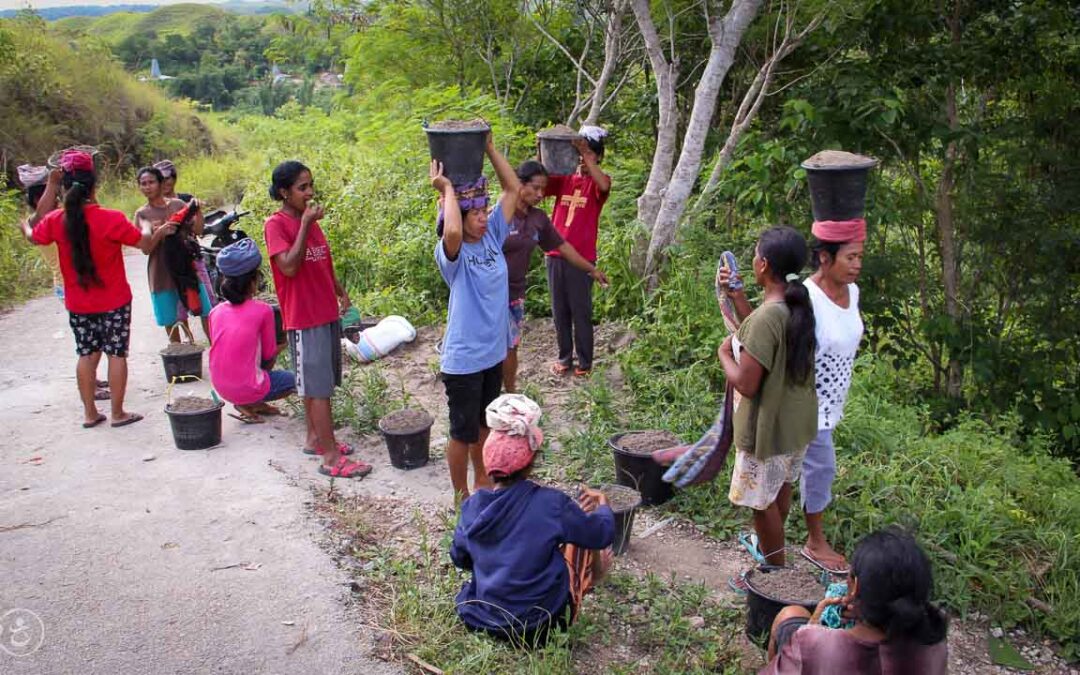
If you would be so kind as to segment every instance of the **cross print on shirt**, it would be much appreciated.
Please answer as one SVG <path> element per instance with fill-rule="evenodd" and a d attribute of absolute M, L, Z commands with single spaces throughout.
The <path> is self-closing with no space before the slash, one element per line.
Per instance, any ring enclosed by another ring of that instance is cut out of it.
<path fill-rule="evenodd" d="M 581 189 L 575 189 L 573 196 L 567 195 L 563 195 L 560 199 L 560 204 L 566 204 L 569 208 L 565 225 L 568 230 L 571 227 L 575 213 L 578 208 L 584 207 L 587 203 L 587 198 L 583 197 L 581 193 Z"/>

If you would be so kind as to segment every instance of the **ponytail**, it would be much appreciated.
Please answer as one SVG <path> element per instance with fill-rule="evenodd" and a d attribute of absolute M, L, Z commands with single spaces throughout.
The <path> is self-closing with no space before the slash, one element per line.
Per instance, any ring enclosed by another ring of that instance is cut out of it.
<path fill-rule="evenodd" d="M 929 601 L 933 583 L 929 559 L 911 536 L 899 528 L 892 527 L 865 536 L 857 545 L 851 561 L 851 572 L 858 582 L 855 604 L 860 619 L 867 624 L 884 632 L 889 642 L 925 645 L 933 645 L 945 639 L 947 631 L 947 621 L 943 613 Z"/>
<path fill-rule="evenodd" d="M 94 189 L 96 178 L 92 172 L 81 170 L 69 172 L 64 172 L 63 183 L 65 189 L 64 202 L 66 236 L 70 244 L 72 264 L 76 272 L 78 285 L 87 291 L 91 285 L 103 285 L 98 274 L 91 253 L 88 224 L 85 218 L 84 207 Z"/>
<path fill-rule="evenodd" d="M 785 284 L 784 301 L 790 311 L 785 331 L 786 351 L 786 371 L 789 381 L 800 385 L 805 384 L 814 372 L 814 357 L 816 348 L 815 319 L 808 291 L 799 276 L 799 272 L 806 266 L 808 255 L 807 241 L 796 230 L 787 226 L 775 226 L 764 231 L 758 241 L 758 255 L 768 263 L 770 273 L 774 279 Z"/>

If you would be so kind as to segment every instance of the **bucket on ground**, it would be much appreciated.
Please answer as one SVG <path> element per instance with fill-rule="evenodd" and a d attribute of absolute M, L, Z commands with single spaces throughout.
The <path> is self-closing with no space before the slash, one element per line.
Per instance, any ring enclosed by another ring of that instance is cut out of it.
<path fill-rule="evenodd" d="M 746 572 L 747 586 L 747 609 L 745 631 L 748 638 L 752 641 L 760 643 L 766 642 L 769 638 L 773 621 L 783 607 L 791 605 L 799 605 L 808 609 L 811 613 L 816 609 L 818 602 L 807 603 L 796 600 L 787 600 L 771 596 L 755 587 L 754 581 L 756 577 L 780 570 L 789 569 L 782 566 L 762 565 Z M 825 590 L 823 586 L 822 593 L 823 598 Z"/>
<path fill-rule="evenodd" d="M 172 343 L 160 352 L 167 382 L 201 379 L 202 373 L 202 362 L 203 348 L 199 346 L 185 343 Z"/>
<path fill-rule="evenodd" d="M 425 411 L 413 409 L 404 409 L 389 414 L 381 419 L 378 425 L 388 449 L 391 463 L 396 469 L 409 470 L 424 466 L 429 462 L 430 434 L 433 418 Z"/>
<path fill-rule="evenodd" d="M 567 127 L 550 129 L 542 131 L 537 134 L 540 152 L 540 161 L 548 172 L 553 175 L 572 175 L 577 169 L 580 159 L 580 153 L 571 143 L 580 136 Z"/>
<path fill-rule="evenodd" d="M 180 450 L 197 450 L 210 448 L 220 443 L 222 436 L 222 402 L 186 396 L 173 400 L 169 399 L 164 410 L 169 418 L 175 445 Z"/>
<path fill-rule="evenodd" d="M 636 509 L 642 502 L 640 493 L 632 488 L 621 485 L 606 484 L 599 488 L 606 496 L 615 518 L 615 536 L 612 546 L 614 555 L 621 555 L 628 549 L 631 536 Z"/>
<path fill-rule="evenodd" d="M 842 151 L 828 150 L 817 153 L 800 165 L 806 172 L 810 191 L 814 221 L 845 221 L 863 217 L 869 172 L 879 161 L 873 158 Z"/>
<path fill-rule="evenodd" d="M 612 436 L 607 442 L 613 453 L 617 483 L 638 490 L 642 498 L 642 504 L 646 506 L 662 504 L 672 498 L 674 494 L 673 485 L 662 480 L 666 468 L 653 460 L 651 450 L 647 455 L 626 451 L 620 444 L 622 437 L 632 432 L 623 432 Z"/>
<path fill-rule="evenodd" d="M 441 162 L 443 166 L 443 173 L 455 186 L 473 183 L 482 176 L 487 136 L 491 126 L 481 120 L 467 121 L 455 121 L 451 120 L 426 125 L 424 129 L 427 135 L 431 158 Z"/>

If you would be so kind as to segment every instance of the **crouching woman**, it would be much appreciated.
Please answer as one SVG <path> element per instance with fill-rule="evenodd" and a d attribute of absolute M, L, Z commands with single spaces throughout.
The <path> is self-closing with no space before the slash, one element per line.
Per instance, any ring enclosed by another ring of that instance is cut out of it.
<path fill-rule="evenodd" d="M 272 369 L 277 355 L 273 309 L 267 304 L 254 298 L 260 283 L 262 255 L 252 239 L 243 239 L 222 249 L 217 258 L 218 269 L 222 276 L 221 293 L 227 301 L 214 307 L 209 316 L 211 344 L 209 359 L 209 367 L 212 384 L 221 397 L 232 403 L 245 421 L 258 421 L 260 414 L 280 414 L 279 410 L 267 402 L 282 398 L 295 392 L 295 376 L 289 371 Z"/>
<path fill-rule="evenodd" d="M 484 464 L 495 488 L 479 490 L 462 503 L 460 518 L 449 554 L 456 566 L 474 573 L 456 597 L 458 614 L 467 627 L 523 647 L 543 647 L 552 630 L 564 630 L 576 619 L 583 597 L 611 566 L 615 519 L 603 493 L 585 489 L 577 502 L 560 491 L 529 481 L 534 459 L 544 439 L 535 423 L 540 411 L 532 401 L 520 395 L 503 395 L 487 408 L 487 423 L 492 430 L 483 447 Z"/>

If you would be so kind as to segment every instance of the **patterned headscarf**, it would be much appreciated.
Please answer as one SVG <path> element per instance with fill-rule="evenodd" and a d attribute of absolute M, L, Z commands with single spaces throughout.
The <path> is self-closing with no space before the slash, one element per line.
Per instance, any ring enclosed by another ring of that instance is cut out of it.
<path fill-rule="evenodd" d="M 162 173 L 163 178 L 171 178 L 176 176 L 177 172 L 174 164 L 169 160 L 162 160 L 152 165 Z"/>
<path fill-rule="evenodd" d="M 17 172 L 19 180 L 24 188 L 28 188 L 46 183 L 49 175 L 49 168 L 46 166 L 37 166 L 26 164 L 17 167 Z"/>
<path fill-rule="evenodd" d="M 467 184 L 455 185 L 454 189 L 458 204 L 462 212 L 466 212 L 476 209 L 487 209 L 490 201 L 487 189 L 487 180 L 482 175 L 477 181 Z M 440 238 L 443 234 L 444 218 L 443 207 L 440 205 L 437 217 L 437 234 Z"/>

